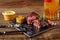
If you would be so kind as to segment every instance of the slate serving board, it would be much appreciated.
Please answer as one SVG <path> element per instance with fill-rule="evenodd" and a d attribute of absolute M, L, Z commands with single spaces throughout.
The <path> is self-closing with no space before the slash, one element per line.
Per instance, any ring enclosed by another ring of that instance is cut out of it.
<path fill-rule="evenodd" d="M 25 34 L 26 36 L 30 37 L 30 38 L 40 34 L 50 30 L 55 28 L 60 27 L 60 26 L 56 25 L 54 25 L 50 27 L 46 26 L 41 28 L 38 32 L 34 32 L 37 31 L 35 29 L 33 30 L 30 29 L 34 26 L 31 25 L 23 24 L 18 27 L 12 27 L 10 28 L 15 28 L 17 30 L 8 31 L 0 32 L 0 36 L 2 34 L 7 34 L 15 32 L 21 32 Z M 3 28 L 5 28 L 4 26 Z M 15 24 L 14 23 L 14 25 L 15 25 Z M 6 28 L 7 28 L 7 27 L 6 26 Z"/>
<path fill-rule="evenodd" d="M 31 33 L 31 31 L 27 31 L 27 30 L 24 32 L 23 32 L 26 36 L 30 37 L 30 38 L 38 35 L 45 32 L 58 27 L 60 26 L 56 25 L 54 26 L 50 27 L 52 28 L 44 27 L 40 29 L 41 30 L 35 33 Z M 25 30 L 22 26 L 16 29 L 20 31 L 21 30 Z M 24 24 L 23 26 L 25 26 Z M 26 27 L 27 27 L 27 26 L 26 25 Z M 34 31 L 33 30 L 33 32 L 34 32 Z"/>

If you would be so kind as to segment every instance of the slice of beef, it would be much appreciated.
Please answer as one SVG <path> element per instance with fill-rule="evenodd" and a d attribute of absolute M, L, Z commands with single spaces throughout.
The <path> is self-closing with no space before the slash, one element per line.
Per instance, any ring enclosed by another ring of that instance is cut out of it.
<path fill-rule="evenodd" d="M 31 17 L 30 15 L 28 18 L 27 16 L 27 24 L 32 24 L 32 21 L 36 19 L 36 17 L 34 16 Z"/>
<path fill-rule="evenodd" d="M 35 16 L 38 20 L 40 16 L 40 15 L 35 12 L 33 12 L 28 15 L 30 16 Z"/>
<path fill-rule="evenodd" d="M 33 19 L 31 18 L 33 17 L 27 17 L 26 21 L 27 19 L 27 24 L 32 24 Z"/>
<path fill-rule="evenodd" d="M 27 16 L 26 21 L 27 19 L 27 24 L 32 24 L 32 21 L 36 19 L 39 19 L 39 15 L 37 13 L 33 12 L 31 14 Z"/>
<path fill-rule="evenodd" d="M 33 24 L 36 29 L 37 31 L 38 29 L 38 32 L 41 27 L 40 23 L 37 19 L 33 21 Z"/>

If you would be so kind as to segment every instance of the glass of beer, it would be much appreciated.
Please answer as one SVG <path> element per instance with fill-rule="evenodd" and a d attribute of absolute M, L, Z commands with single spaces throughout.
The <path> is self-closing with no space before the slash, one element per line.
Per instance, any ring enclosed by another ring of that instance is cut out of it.
<path fill-rule="evenodd" d="M 54 20 L 59 18 L 58 7 L 59 9 L 59 0 L 44 0 L 44 17 L 48 19 Z"/>
<path fill-rule="evenodd" d="M 3 17 L 4 15 L 4 20 L 9 21 L 13 21 L 15 19 L 16 15 L 17 14 L 13 11 L 5 11 L 3 12 L 2 13 Z"/>

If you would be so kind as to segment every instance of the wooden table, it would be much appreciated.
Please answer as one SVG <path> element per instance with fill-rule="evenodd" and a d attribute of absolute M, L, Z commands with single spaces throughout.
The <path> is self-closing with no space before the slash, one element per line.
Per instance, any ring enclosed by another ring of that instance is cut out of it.
<path fill-rule="evenodd" d="M 7 35 L 9 34 L 4 35 L 6 34 L 3 35 L 0 35 L 0 40 L 18 40 L 16 39 L 21 40 L 56 40 L 56 39 L 60 40 L 60 28 L 55 28 L 57 29 L 53 29 L 44 33 L 43 33 L 32 38 L 28 38 L 27 36 L 20 32 L 9 33 L 11 34 Z M 14 28 L 0 28 L 0 31 L 5 31 L 10 30 L 8 31 L 13 30 L 17 30 Z M 7 22 L 3 20 L 3 16 L 1 14 L 0 17 L 1 17 L 0 20 L 1 18 L 0 23 L 7 24 Z M 60 20 L 59 20 L 55 22 L 58 22 L 56 23 L 60 24 Z M 1 21 L 2 21 L 2 22 L 1 23 Z M 3 23 L 3 21 L 4 21 L 4 22 Z"/>
<path fill-rule="evenodd" d="M 16 12 L 20 14 L 22 13 L 31 13 L 29 12 L 35 11 L 40 14 L 44 13 L 43 12 L 43 2 L 40 2 L 39 0 L 36 2 L 35 0 L 33 1 L 34 0 L 29 1 L 25 0 L 21 1 L 18 0 L 18 1 L 13 0 L 15 1 L 10 1 L 8 2 L 4 1 L 0 2 L 0 13 L 3 11 L 7 9 L 16 11 Z M 12 33 L 8 35 L 0 35 L 0 40 L 60 40 L 60 28 L 55 28 L 57 29 L 53 29 L 44 33 L 41 34 L 32 38 L 29 38 L 22 33 L 18 32 Z M 7 22 L 3 20 L 3 16 L 1 14 L 0 17 L 0 23 L 5 25 L 6 23 L 7 25 Z M 57 21 L 56 21 L 60 26 L 60 20 L 59 20 Z M 3 31 L 8 29 L 1 29 L 0 27 L 0 31 Z M 13 28 L 9 29 L 12 30 L 16 30 Z M 16 4 L 16 5 L 15 6 L 15 4 Z M 41 7 L 41 5 L 42 5 L 42 6 Z M 23 12 L 23 11 L 24 11 L 25 12 Z"/>

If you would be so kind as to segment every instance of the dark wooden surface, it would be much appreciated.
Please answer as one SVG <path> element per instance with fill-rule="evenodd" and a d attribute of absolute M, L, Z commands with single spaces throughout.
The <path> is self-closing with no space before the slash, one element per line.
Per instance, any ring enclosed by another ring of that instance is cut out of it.
<path fill-rule="evenodd" d="M 39 0 L 28 0 L 30 1 L 26 0 L 16 0 L 18 1 L 14 0 L 0 0 L 0 23 L 6 25 L 7 23 L 8 22 L 4 21 L 2 14 L 1 16 L 2 11 L 7 10 L 12 10 L 16 11 L 17 14 L 21 14 L 25 15 L 30 13 L 30 12 L 34 11 L 40 14 L 40 17 L 42 15 L 43 11 L 43 1 Z M 18 32 L 16 33 L 12 33 L 9 35 L 0 35 L 0 40 L 60 40 L 60 28 L 55 28 L 57 29 L 53 29 L 44 33 L 39 35 L 32 38 L 29 38 L 22 33 Z M 0 31 L 3 31 L 10 30 L 8 29 L 0 29 Z M 60 20 L 59 20 L 57 21 L 56 21 L 60 26 Z M 10 29 L 11 30 L 17 30 L 15 29 Z M 13 34 L 13 35 L 12 36 L 12 34 Z"/>

